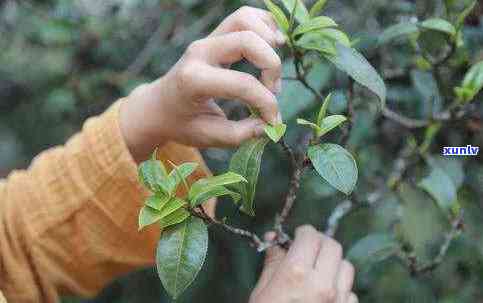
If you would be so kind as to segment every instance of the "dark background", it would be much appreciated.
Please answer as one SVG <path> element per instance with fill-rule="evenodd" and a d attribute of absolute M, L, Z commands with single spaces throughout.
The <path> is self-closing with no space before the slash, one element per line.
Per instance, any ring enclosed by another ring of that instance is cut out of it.
<path fill-rule="evenodd" d="M 190 42 L 204 36 L 227 15 L 243 5 L 260 6 L 261 1 L 233 1 L 77 0 L 53 0 L 49 1 L 0 1 L 0 176 L 7 176 L 11 169 L 27 167 L 32 158 L 41 151 L 64 142 L 79 129 L 86 118 L 100 113 L 119 97 L 128 94 L 137 84 L 153 80 L 167 71 L 176 61 Z M 465 217 L 465 233 L 453 242 L 446 259 L 433 273 L 413 278 L 407 268 L 393 257 L 359 273 L 357 287 L 361 302 L 442 302 L 446 303 L 483 302 L 483 245 L 481 231 L 483 227 L 483 163 L 480 157 L 457 160 L 464 172 L 464 184 L 459 192 L 459 202 L 467 209 Z M 335 19 L 350 36 L 361 38 L 359 47 L 383 76 L 388 87 L 388 105 L 414 117 L 424 118 L 428 111 L 425 96 L 432 93 L 421 75 L 412 65 L 413 55 L 405 43 L 377 49 L 375 41 L 384 28 L 399 21 L 443 15 L 442 1 L 370 0 L 329 0 L 327 14 Z M 411 198 L 414 207 L 404 207 L 400 196 L 388 192 L 376 206 L 355 211 L 343 220 L 336 237 L 348 249 L 359 239 L 371 233 L 400 227 L 395 222 L 412 222 L 403 226 L 410 241 L 422 243 L 421 258 L 432 259 L 448 226 L 429 196 L 418 193 Z M 243 241 L 216 229 L 211 229 L 209 255 L 199 277 L 180 302 L 245 302 L 256 281 L 262 258 Z M 396 155 L 408 133 L 381 117 L 373 97 L 360 87 L 356 87 L 357 120 L 350 137 L 349 145 L 358 162 L 359 178 L 357 193 L 364 197 L 386 179 Z M 228 201 L 219 202 L 219 217 L 227 216 L 231 222 L 261 233 L 269 228 L 287 187 L 287 161 L 278 146 L 270 146 L 264 157 L 257 195 L 257 218 L 251 219 L 241 216 Z M 330 211 L 345 198 L 311 172 L 304 177 L 294 216 L 288 221 L 292 228 L 303 223 L 310 223 L 324 230 Z M 120 279 L 108 287 L 96 299 L 80 302 L 168 302 L 154 269 L 149 268 Z M 470 63 L 483 60 L 483 6 L 481 2 L 468 19 L 464 30 L 466 45 L 465 53 L 445 71 L 448 81 L 447 91 L 460 82 Z M 483 108 L 479 94 L 472 119 L 446 126 L 432 147 L 432 153 L 438 155 L 443 144 L 483 146 L 481 118 Z M 319 105 L 299 84 L 285 81 L 280 101 L 284 118 L 292 127 L 295 116 L 309 116 Z M 335 99 L 329 110 L 334 113 L 345 111 L 347 78 L 323 62 L 312 75 L 311 81 L 324 92 L 335 91 Z M 203 153 L 211 169 L 216 172 L 225 170 L 232 151 L 209 149 Z M 233 118 L 240 118 L 246 112 L 234 103 L 225 103 L 226 112 Z M 422 166 L 407 181 L 411 187 L 424 172 Z M 297 131 L 290 130 L 287 137 L 293 143 Z M 284 75 L 294 73 L 287 62 Z M 252 71 L 248 66 L 241 64 L 236 68 Z M 74 298 L 64 302 L 77 302 Z M 336 132 L 331 139 L 341 135 Z"/>

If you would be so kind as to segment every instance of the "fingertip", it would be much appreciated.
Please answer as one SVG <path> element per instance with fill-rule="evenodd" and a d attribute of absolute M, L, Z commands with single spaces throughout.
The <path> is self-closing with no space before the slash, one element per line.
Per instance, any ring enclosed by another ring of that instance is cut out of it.
<path fill-rule="evenodd" d="M 279 262 L 286 254 L 286 250 L 285 250 L 281 247 L 278 245 L 273 245 L 266 250 L 265 262 L 265 266 L 272 264 L 275 262 Z"/>
<path fill-rule="evenodd" d="M 280 78 L 276 80 L 274 84 L 274 92 L 277 96 L 278 95 L 281 93 L 282 89 L 282 82 L 281 78 Z"/>
<path fill-rule="evenodd" d="M 274 231 L 270 231 L 270 232 L 265 233 L 264 238 L 265 241 L 274 241 L 276 237 L 276 233 Z"/>
<path fill-rule="evenodd" d="M 359 301 L 357 295 L 354 294 L 356 293 L 351 293 L 349 296 L 348 303 L 358 303 Z"/>
<path fill-rule="evenodd" d="M 265 129 L 266 125 L 264 124 L 257 124 L 254 128 L 254 133 L 255 137 L 259 137 L 265 134 Z"/>
<path fill-rule="evenodd" d="M 275 32 L 275 38 L 277 45 L 279 45 L 280 46 L 285 44 L 286 42 L 286 37 L 284 33 L 278 29 Z"/>
<path fill-rule="evenodd" d="M 235 133 L 237 133 L 236 137 L 237 137 L 235 145 L 239 145 L 245 141 L 254 138 L 262 136 L 265 132 L 266 123 L 262 119 L 258 118 L 249 118 L 236 122 L 232 122 L 237 124 Z"/>
<path fill-rule="evenodd" d="M 305 224 L 307 225 L 302 225 L 296 228 L 295 232 L 296 236 L 296 238 L 301 236 L 305 234 L 310 234 L 317 233 L 317 230 L 311 225 Z"/>
<path fill-rule="evenodd" d="M 274 100 L 270 105 L 269 103 L 269 107 L 267 106 L 266 110 L 262 113 L 264 117 L 264 120 L 268 122 L 268 124 L 273 125 L 277 125 L 281 123 L 282 123 L 282 117 L 279 108 L 278 101 L 274 93 L 273 95 L 272 93 Z"/>

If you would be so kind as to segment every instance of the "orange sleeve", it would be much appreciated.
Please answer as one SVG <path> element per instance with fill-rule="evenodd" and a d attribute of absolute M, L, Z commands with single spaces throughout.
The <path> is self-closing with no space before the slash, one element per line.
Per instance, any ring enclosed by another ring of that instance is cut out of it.
<path fill-rule="evenodd" d="M 154 261 L 155 248 L 160 230 L 154 226 L 141 232 L 137 232 L 137 215 L 147 193 L 137 184 L 137 169 L 126 147 L 118 123 L 120 100 L 101 116 L 89 119 L 85 124 L 82 131 L 70 139 L 65 146 L 53 148 L 37 156 L 28 170 L 14 172 L 5 180 L 0 182 L 0 289 L 9 302 L 57 302 L 60 295 L 93 296 L 112 279 L 140 267 L 151 265 Z M 190 183 L 209 173 L 198 151 L 192 148 L 168 142 L 159 151 L 158 157 L 164 161 L 168 159 L 176 163 L 187 161 L 200 162 L 200 168 L 190 178 Z"/>

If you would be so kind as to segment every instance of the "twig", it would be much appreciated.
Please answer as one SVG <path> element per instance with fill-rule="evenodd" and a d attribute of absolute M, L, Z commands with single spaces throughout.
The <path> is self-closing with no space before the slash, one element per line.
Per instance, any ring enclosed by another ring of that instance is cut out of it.
<path fill-rule="evenodd" d="M 260 248 L 265 246 L 264 244 L 256 234 L 249 231 L 231 226 L 223 222 L 209 216 L 201 206 L 199 206 L 194 209 L 189 207 L 188 210 L 192 215 L 197 217 L 205 221 L 205 223 L 214 225 L 218 226 L 231 233 L 242 237 L 248 239 L 260 252 Z"/>
<path fill-rule="evenodd" d="M 300 185 L 301 178 L 305 169 L 306 165 L 305 166 L 306 161 L 305 156 L 297 158 L 291 147 L 286 144 L 284 140 L 280 140 L 280 144 L 286 152 L 291 162 L 292 170 L 289 185 L 289 189 L 286 195 L 283 206 L 282 211 L 276 215 L 274 227 L 277 234 L 277 240 L 283 244 L 288 245 L 292 239 L 284 232 L 283 225 L 290 213 L 294 205 Z M 313 137 L 312 133 L 308 133 L 300 139 L 302 139 L 300 144 L 302 148 L 304 156 L 305 152 Z"/>
<path fill-rule="evenodd" d="M 397 158 L 394 162 L 393 168 L 388 178 L 387 184 L 389 188 L 394 189 L 399 185 L 409 167 L 409 159 L 413 156 L 417 149 L 408 142 L 400 152 Z"/>
<path fill-rule="evenodd" d="M 350 212 L 352 211 L 353 207 L 353 202 L 349 200 L 345 200 L 336 207 L 331 214 L 328 220 L 327 229 L 326 227 L 325 233 L 327 236 L 332 237 L 334 236 L 338 229 L 340 220 L 344 217 Z"/>
<path fill-rule="evenodd" d="M 298 189 L 300 188 L 300 181 L 304 170 L 306 166 L 305 163 L 305 156 L 297 158 L 295 154 L 291 148 L 281 139 L 281 144 L 284 149 L 287 153 L 291 161 L 292 167 L 292 173 L 290 178 L 289 187 L 281 213 L 277 216 L 275 225 L 276 229 L 281 227 L 288 216 L 292 208 L 296 198 Z M 313 133 L 308 133 L 301 138 L 300 145 L 303 151 L 303 155 L 305 155 L 305 152 L 313 137 Z"/>
<path fill-rule="evenodd" d="M 288 193 L 287 193 L 282 211 L 277 217 L 276 227 L 282 225 L 287 218 L 293 206 L 296 199 L 298 189 L 300 188 L 300 180 L 303 173 L 304 167 L 298 163 L 293 172 L 290 180 Z"/>
<path fill-rule="evenodd" d="M 453 103 L 449 105 L 447 109 L 441 112 L 434 115 L 431 119 L 427 119 L 423 120 L 410 118 L 395 112 L 387 108 L 383 108 L 382 112 L 383 116 L 396 122 L 407 128 L 411 129 L 420 128 L 426 127 L 434 121 L 447 121 L 452 119 L 457 110 L 459 105 L 457 102 L 453 102 Z M 441 74 L 441 69 L 449 60 L 454 54 L 456 50 L 456 46 L 455 43 L 452 43 L 448 52 L 442 57 L 437 60 L 429 57 L 421 51 L 417 49 L 421 54 L 431 65 L 431 69 L 439 90 L 443 87 L 442 79 Z M 460 114 L 462 117 L 465 113 L 464 112 Z"/>
<path fill-rule="evenodd" d="M 454 219 L 451 223 L 451 230 L 446 234 L 445 239 L 439 250 L 438 255 L 429 263 L 421 266 L 417 268 L 416 273 L 418 274 L 422 274 L 433 271 L 435 269 L 441 264 L 446 256 L 450 246 L 454 239 L 456 239 L 461 233 L 463 229 L 463 211 L 460 211 L 460 214 L 456 217 Z"/>
<path fill-rule="evenodd" d="M 387 108 L 383 108 L 382 113 L 384 117 L 394 121 L 409 129 L 413 129 L 426 127 L 433 122 L 445 122 L 450 121 L 456 119 L 461 119 L 469 112 L 467 108 L 460 109 L 460 106 L 458 102 L 454 102 L 449 105 L 447 109 L 441 112 L 434 115 L 432 119 L 425 119 L 425 120 L 409 118 L 393 111 Z"/>
<path fill-rule="evenodd" d="M 334 237 L 339 227 L 341 220 L 350 214 L 358 210 L 363 207 L 371 207 L 382 198 L 384 194 L 384 190 L 378 190 L 368 194 L 365 201 L 360 201 L 355 198 L 354 193 L 351 197 L 352 200 L 345 200 L 336 206 L 329 217 L 326 229 L 324 233 L 331 237 Z"/>
<path fill-rule="evenodd" d="M 292 167 L 292 169 L 295 169 L 297 165 L 297 160 L 294 152 L 292 148 L 287 144 L 283 138 L 279 141 L 279 145 L 280 144 L 287 155 L 291 163 Z"/>
<path fill-rule="evenodd" d="M 402 115 L 393 111 L 386 107 L 385 106 L 382 110 L 382 114 L 383 116 L 400 124 L 405 127 L 410 129 L 426 127 L 431 122 L 428 120 L 422 120 L 410 118 Z"/>

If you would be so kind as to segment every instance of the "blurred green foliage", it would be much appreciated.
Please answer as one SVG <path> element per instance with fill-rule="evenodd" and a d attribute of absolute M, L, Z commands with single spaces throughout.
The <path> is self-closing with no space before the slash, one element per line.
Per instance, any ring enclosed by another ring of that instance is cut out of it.
<path fill-rule="evenodd" d="M 101 112 L 118 97 L 127 95 L 137 84 L 155 79 L 167 71 L 178 59 L 189 42 L 204 36 L 226 16 L 243 5 L 261 6 L 261 1 L 142 0 L 83 0 L 17 1 L 7 0 L 0 3 L 0 175 L 6 175 L 10 169 L 26 167 L 35 154 L 51 146 L 61 144 L 79 129 L 86 118 Z M 447 106 L 470 66 L 483 59 L 483 7 L 480 2 L 463 24 L 464 44 L 444 67 L 439 80 L 446 85 L 438 87 L 424 59 L 415 53 L 409 42 L 403 39 L 378 47 L 379 36 L 387 27 L 398 23 L 444 16 L 453 22 L 470 1 L 440 0 L 341 0 L 328 2 L 327 13 L 353 38 L 359 38 L 357 46 L 383 76 L 388 90 L 387 106 L 412 118 L 425 119 Z M 480 156 L 443 161 L 449 176 L 460 184 L 457 194 L 459 204 L 464 210 L 464 232 L 452 243 L 442 264 L 427 274 L 415 276 L 399 259 L 392 257 L 379 262 L 368 261 L 360 266 L 356 288 L 362 302 L 415 302 L 474 303 L 483 299 L 483 198 L 483 163 Z M 450 227 L 446 215 L 434 200 L 417 185 L 430 174 L 430 165 L 418 159 L 407 172 L 397 191 L 383 190 L 378 201 L 369 207 L 360 207 L 341 220 L 336 236 L 348 250 L 361 239 L 372 233 L 376 236 L 363 243 L 369 251 L 381 234 L 390 231 L 411 248 L 422 262 L 433 259 Z M 384 188 L 396 159 L 410 137 L 421 144 L 425 137 L 425 129 L 408 130 L 391 120 L 382 117 L 374 97 L 361 87 L 356 85 L 354 104 L 356 112 L 354 125 L 349 138 L 349 148 L 356 157 L 360 173 L 355 195 L 363 200 L 371 199 L 371 194 Z M 262 258 L 242 240 L 212 228 L 207 261 L 194 285 L 179 302 L 246 302 L 260 270 Z M 257 217 L 253 219 L 240 215 L 230 203 L 219 202 L 218 216 L 261 233 L 271 227 L 274 213 L 278 211 L 286 189 L 288 164 L 282 151 L 271 145 L 264 156 L 257 192 Z M 294 213 L 288 222 L 292 228 L 308 222 L 323 230 L 333 209 L 346 199 L 313 173 L 305 174 Z M 95 299 L 80 302 L 169 302 L 152 267 L 119 279 L 108 287 Z M 482 122 L 483 106 L 481 92 L 471 105 L 471 113 L 465 119 L 444 124 L 427 149 L 437 159 L 443 146 L 483 146 Z M 289 124 L 288 141 L 293 144 L 301 129 L 295 126 L 295 117 L 313 119 L 312 115 L 321 104 L 298 82 L 284 81 L 284 89 L 279 98 L 284 119 Z M 333 114 L 346 112 L 348 78 L 327 64 L 315 64 L 307 80 L 323 92 L 335 91 L 329 110 Z M 422 31 L 419 46 L 436 57 L 447 42 L 443 34 Z M 210 167 L 216 172 L 226 171 L 231 151 L 208 149 L 203 153 Z M 226 112 L 235 120 L 248 113 L 232 103 L 225 103 Z M 287 53 L 283 75 L 290 77 L 295 74 Z M 238 64 L 237 69 L 254 72 L 247 64 Z M 336 142 L 341 133 L 336 131 L 329 139 Z"/>

